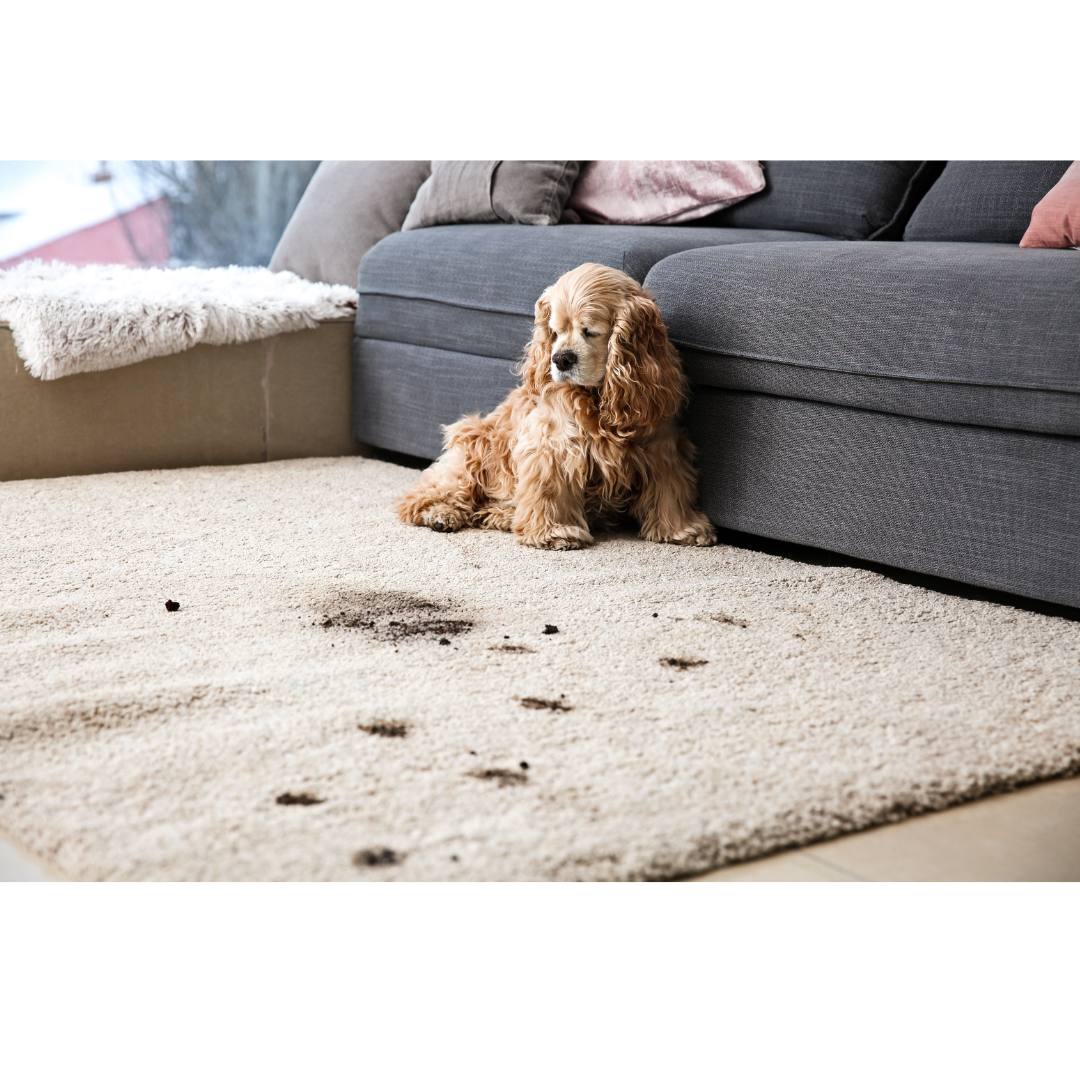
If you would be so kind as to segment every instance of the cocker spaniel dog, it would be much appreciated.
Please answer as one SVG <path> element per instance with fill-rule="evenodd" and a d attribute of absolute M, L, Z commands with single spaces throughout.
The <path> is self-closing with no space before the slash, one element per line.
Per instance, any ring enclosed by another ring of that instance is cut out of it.
<path fill-rule="evenodd" d="M 687 384 L 654 300 L 629 275 L 589 262 L 569 272 L 544 291 L 535 306 L 533 335 L 522 365 L 523 382 L 488 416 L 470 415 L 445 428 L 444 452 L 394 507 L 401 520 L 445 532 L 470 526 L 513 531 L 519 543 L 546 549 L 579 548 L 594 542 L 590 525 L 612 522 L 628 512 L 639 522 L 641 536 L 650 541 L 706 546 L 716 543 L 714 527 L 696 507 L 696 472 L 692 464 L 695 449 L 674 423 Z"/>

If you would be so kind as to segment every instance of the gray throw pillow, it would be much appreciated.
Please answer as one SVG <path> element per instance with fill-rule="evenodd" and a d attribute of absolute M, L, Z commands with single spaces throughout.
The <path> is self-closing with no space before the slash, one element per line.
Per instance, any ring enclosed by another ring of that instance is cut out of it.
<path fill-rule="evenodd" d="M 400 229 L 415 195 L 432 170 L 430 161 L 324 161 L 319 165 L 280 240 L 270 262 L 270 270 L 289 270 L 308 280 L 356 287 L 360 260 L 366 251 L 386 236 Z"/>
<path fill-rule="evenodd" d="M 419 189 L 402 226 L 402 231 L 444 224 L 496 222 L 536 225 L 552 225 L 558 223 L 580 168 L 580 161 L 433 161 L 430 176 Z"/>
<path fill-rule="evenodd" d="M 805 231 L 843 239 L 899 239 L 910 212 L 941 170 L 941 163 L 912 161 L 762 161 L 767 184 L 764 191 L 693 225 Z"/>
<path fill-rule="evenodd" d="M 992 242 L 1018 245 L 1029 225 L 1033 209 L 1059 180 L 1070 165 L 1070 161 L 969 161 L 949 161 L 940 177 L 919 204 L 907 225 L 903 237 L 905 241 Z"/>

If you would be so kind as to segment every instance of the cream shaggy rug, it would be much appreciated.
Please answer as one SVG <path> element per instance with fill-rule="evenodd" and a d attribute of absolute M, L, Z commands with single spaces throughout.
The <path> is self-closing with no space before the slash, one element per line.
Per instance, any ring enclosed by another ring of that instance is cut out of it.
<path fill-rule="evenodd" d="M 0 273 L 0 320 L 9 322 L 17 352 L 31 374 L 49 380 L 81 372 L 105 370 L 183 351 L 199 344 L 222 345 L 239 343 L 318 326 L 318 321 L 355 315 L 357 292 L 345 286 L 309 282 L 292 273 L 247 267 L 158 269 L 115 266 L 74 267 L 63 263 L 32 260 Z"/>
<path fill-rule="evenodd" d="M 13 482 L 0 485 L 0 668 L 0 827 L 80 879 L 665 879 L 839 834 L 1076 769 L 1080 761 L 1080 623 L 928 591 L 859 569 L 811 566 L 740 548 L 682 549 L 617 534 L 584 551 L 544 552 L 517 546 L 507 534 L 473 531 L 450 535 L 400 525 L 387 508 L 417 473 L 382 461 L 347 458 Z"/>

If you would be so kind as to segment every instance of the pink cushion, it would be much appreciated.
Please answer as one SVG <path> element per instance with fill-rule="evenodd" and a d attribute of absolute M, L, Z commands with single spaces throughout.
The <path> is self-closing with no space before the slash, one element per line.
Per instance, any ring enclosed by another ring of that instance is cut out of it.
<path fill-rule="evenodd" d="M 677 223 L 702 217 L 731 205 L 763 189 L 766 181 L 758 161 L 593 161 L 585 163 L 566 206 L 584 219 L 613 224 Z"/>
<path fill-rule="evenodd" d="M 1080 246 L 1080 161 L 1074 161 L 1058 182 L 1033 209 L 1029 226 L 1020 242 L 1020 247 L 1062 248 Z"/>

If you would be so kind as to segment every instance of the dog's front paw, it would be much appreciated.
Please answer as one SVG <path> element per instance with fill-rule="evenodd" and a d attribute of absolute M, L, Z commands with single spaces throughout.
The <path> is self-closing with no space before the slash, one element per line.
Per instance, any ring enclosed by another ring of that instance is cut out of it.
<path fill-rule="evenodd" d="M 514 506 L 500 503 L 491 503 L 481 508 L 476 515 L 476 520 L 479 527 L 489 529 L 504 531 L 511 531 L 513 527 Z"/>
<path fill-rule="evenodd" d="M 705 547 L 714 545 L 717 541 L 717 536 L 714 528 L 707 518 L 701 515 L 690 522 L 666 533 L 660 530 L 652 530 L 643 534 L 646 539 L 656 542 L 672 543 L 688 546 L 698 546 Z"/>
<path fill-rule="evenodd" d="M 550 550 L 559 550 L 578 549 L 593 544 L 593 537 L 587 529 L 575 526 L 557 526 L 547 531 L 536 533 L 520 533 L 517 538 L 519 543 L 529 546 Z"/>
<path fill-rule="evenodd" d="M 681 544 L 705 547 L 712 546 L 717 543 L 717 535 L 714 527 L 707 520 L 699 524 L 696 524 L 673 537 L 673 542 Z"/>
<path fill-rule="evenodd" d="M 456 532 L 465 526 L 466 522 L 463 514 L 459 509 L 445 503 L 437 503 L 427 508 L 421 512 L 417 523 L 428 527 L 437 532 Z"/>

